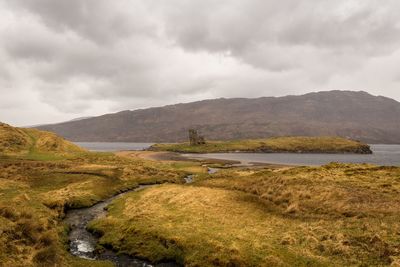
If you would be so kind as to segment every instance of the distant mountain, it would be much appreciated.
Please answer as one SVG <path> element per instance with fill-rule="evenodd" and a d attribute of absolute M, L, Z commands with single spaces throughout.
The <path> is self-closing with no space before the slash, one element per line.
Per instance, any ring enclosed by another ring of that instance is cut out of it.
<path fill-rule="evenodd" d="M 92 116 L 88 116 L 84 117 L 81 117 L 69 120 L 70 121 L 66 121 L 69 122 L 78 121 L 90 118 L 92 118 Z"/>
<path fill-rule="evenodd" d="M 131 111 L 125 111 L 81 120 L 42 126 L 37 128 L 55 132 L 66 138 L 74 141 L 145 142 L 175 142 L 187 140 L 187 129 L 192 128 L 198 129 L 209 140 L 222 140 L 252 138 L 262 138 L 274 136 L 339 136 L 371 143 L 400 143 L 400 103 L 390 98 L 371 95 L 365 92 L 344 91 L 314 92 L 299 96 L 271 97 L 265 97 L 253 99 L 240 98 L 207 100 L 197 102 Z"/>
<path fill-rule="evenodd" d="M 44 126 L 50 125 L 54 125 L 52 124 L 39 124 L 35 125 L 23 126 L 23 128 L 40 128 Z M 89 116 L 85 117 L 81 117 L 73 119 L 66 121 L 64 122 L 70 122 L 77 121 L 85 119 L 92 118 L 92 116 Z M 59 122 L 61 123 L 56 123 L 58 124 L 65 123 L 63 122 Z"/>

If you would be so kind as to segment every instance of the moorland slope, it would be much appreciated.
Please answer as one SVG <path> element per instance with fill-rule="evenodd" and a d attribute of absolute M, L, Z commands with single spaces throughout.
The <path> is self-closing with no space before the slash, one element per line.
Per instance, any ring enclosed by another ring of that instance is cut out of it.
<path fill-rule="evenodd" d="M 371 95 L 365 92 L 343 91 L 331 91 L 314 93 L 299 96 L 267 97 L 252 99 L 243 98 L 206 100 L 197 102 L 130 111 L 126 111 L 75 121 L 37 127 L 40 129 L 52 131 L 70 140 L 77 141 L 142 142 L 182 142 L 187 140 L 187 130 L 194 127 L 209 140 L 255 139 L 276 136 L 339 136 L 369 143 L 400 143 L 400 103 L 392 99 L 384 97 Z"/>

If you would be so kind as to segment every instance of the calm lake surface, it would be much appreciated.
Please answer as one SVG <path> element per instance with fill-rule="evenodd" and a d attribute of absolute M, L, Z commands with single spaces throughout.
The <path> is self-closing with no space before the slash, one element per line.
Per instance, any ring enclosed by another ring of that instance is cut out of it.
<path fill-rule="evenodd" d="M 400 145 L 371 145 L 371 149 L 375 152 L 371 155 L 349 154 L 301 154 L 279 153 L 221 153 L 188 155 L 191 157 L 210 158 L 239 161 L 243 163 L 259 162 L 260 163 L 286 164 L 293 165 L 323 165 L 331 162 L 354 163 L 370 163 L 379 165 L 396 166 L 400 166 Z M 89 150 L 94 151 L 108 151 L 133 150 L 142 150 L 147 148 L 154 143 L 124 143 L 92 142 L 76 142 L 76 144 Z"/>
<path fill-rule="evenodd" d="M 353 154 L 301 154 L 279 153 L 227 153 L 203 154 L 195 155 L 195 157 L 208 158 L 239 161 L 245 164 L 253 162 L 278 164 L 301 165 L 323 165 L 331 162 L 352 163 L 370 163 L 378 165 L 395 166 L 400 166 L 400 145 L 371 145 L 371 148 L 374 153 L 369 155 Z"/>
<path fill-rule="evenodd" d="M 73 142 L 76 144 L 91 151 L 112 152 L 116 151 L 129 150 L 141 150 L 146 149 L 155 143 L 140 143 L 118 142 Z"/>

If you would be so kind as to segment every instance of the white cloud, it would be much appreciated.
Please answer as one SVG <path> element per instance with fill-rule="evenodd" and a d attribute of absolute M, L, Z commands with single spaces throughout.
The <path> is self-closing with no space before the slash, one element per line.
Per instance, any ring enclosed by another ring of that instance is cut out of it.
<path fill-rule="evenodd" d="M 344 0 L 334 1 L 322 0 L 302 1 L 242 0 L 200 1 L 172 0 L 124 0 L 120 1 L 88 0 L 55 1 L 51 0 L 12 1 L 0 0 L 0 95 L 0 120 L 19 125 L 24 125 L 63 120 L 102 113 L 218 97 L 250 97 L 306 93 L 310 91 L 335 89 L 362 90 L 395 98 L 400 100 L 398 63 L 400 59 L 400 3 L 395 0 Z"/>

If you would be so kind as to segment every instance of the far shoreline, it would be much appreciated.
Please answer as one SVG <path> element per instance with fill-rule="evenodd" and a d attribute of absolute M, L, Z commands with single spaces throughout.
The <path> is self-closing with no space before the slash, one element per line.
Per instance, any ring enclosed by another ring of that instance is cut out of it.
<path fill-rule="evenodd" d="M 295 167 L 299 165 L 285 164 L 272 163 L 260 162 L 248 162 L 233 160 L 220 159 L 209 157 L 191 157 L 199 154 L 184 154 L 176 152 L 154 151 L 145 151 L 147 150 L 139 151 L 134 151 L 126 150 L 124 151 L 118 151 L 113 153 L 119 156 L 128 158 L 135 157 L 147 160 L 166 162 L 176 162 L 183 161 L 187 162 L 196 161 L 202 162 L 202 163 L 207 165 L 214 164 L 219 164 L 232 167 L 263 167 L 278 168 Z"/>

